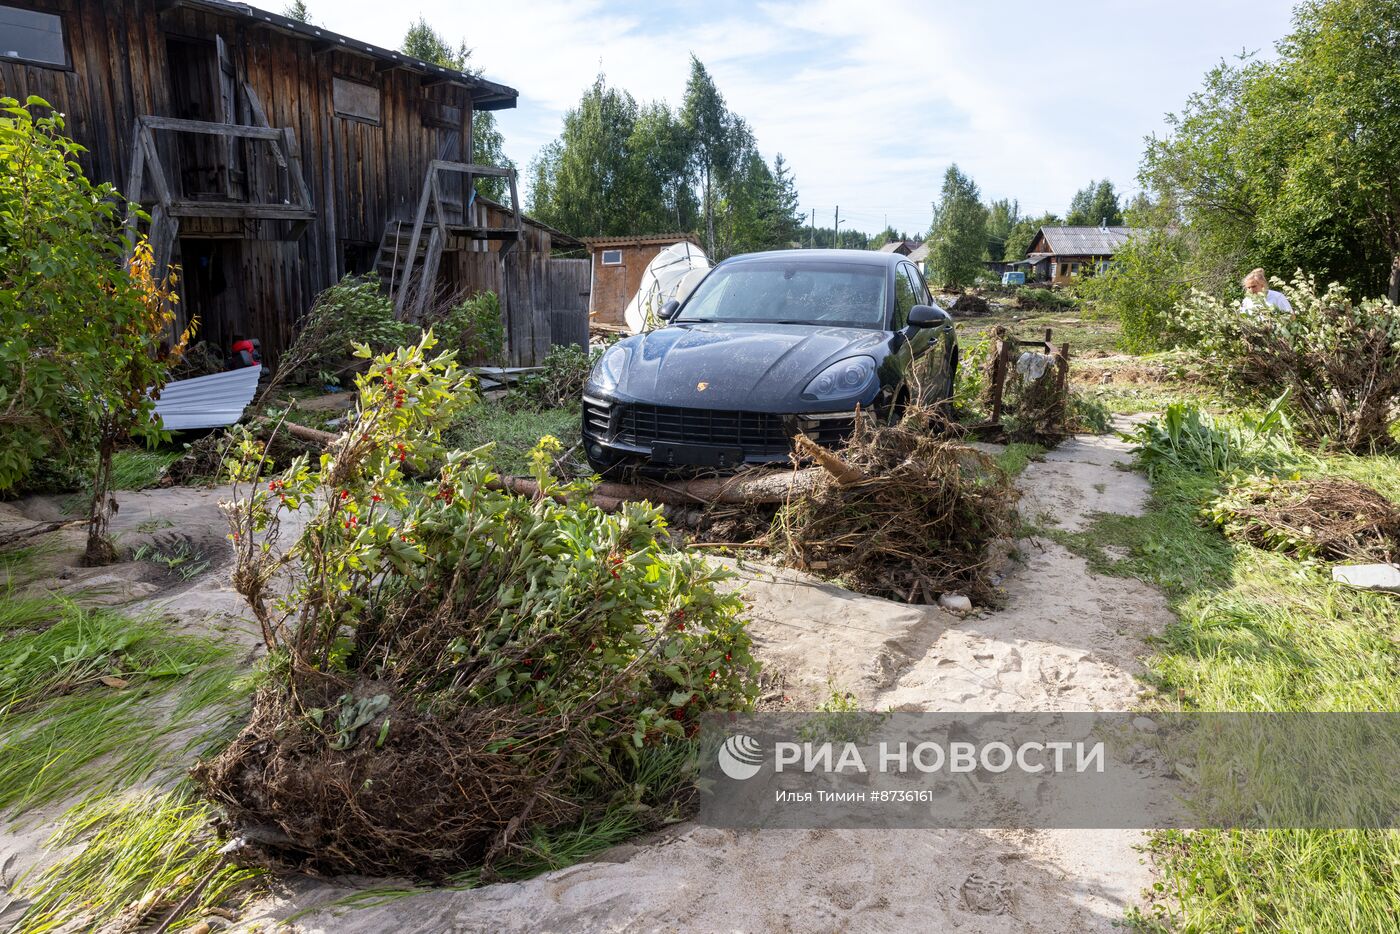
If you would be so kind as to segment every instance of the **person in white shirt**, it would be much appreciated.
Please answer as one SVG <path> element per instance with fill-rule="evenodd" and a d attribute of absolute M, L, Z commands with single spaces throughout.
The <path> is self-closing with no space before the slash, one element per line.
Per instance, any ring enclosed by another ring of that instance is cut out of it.
<path fill-rule="evenodd" d="M 1266 311 L 1268 307 L 1289 313 L 1293 312 L 1291 304 L 1282 293 L 1269 289 L 1266 275 L 1263 269 L 1257 268 L 1247 274 L 1242 283 L 1246 293 L 1240 305 L 1240 310 L 1244 312 Z"/>

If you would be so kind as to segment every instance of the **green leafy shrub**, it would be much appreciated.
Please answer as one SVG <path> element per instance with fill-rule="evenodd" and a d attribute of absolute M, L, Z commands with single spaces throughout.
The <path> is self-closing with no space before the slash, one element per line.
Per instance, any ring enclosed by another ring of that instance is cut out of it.
<path fill-rule="evenodd" d="M 1400 402 L 1400 308 L 1386 299 L 1352 300 L 1346 289 L 1334 282 L 1320 293 L 1313 279 L 1300 275 L 1291 283 L 1275 282 L 1293 306 L 1293 313 L 1281 313 L 1269 307 L 1244 312 L 1197 291 L 1177 311 L 1178 326 L 1195 334 L 1202 367 L 1216 382 L 1249 400 L 1263 401 L 1286 391 L 1288 411 L 1301 437 L 1310 441 L 1360 451 L 1393 445 L 1388 429 Z"/>
<path fill-rule="evenodd" d="M 490 362 L 499 358 L 504 348 L 505 335 L 499 300 L 495 292 L 483 291 L 462 300 L 450 308 L 440 320 L 432 322 L 432 329 L 443 349 L 457 351 L 459 360 Z"/>
<path fill-rule="evenodd" d="M 1121 327 L 1121 343 L 1129 352 L 1140 353 L 1171 348 L 1190 333 L 1180 329 L 1174 322 L 1174 309 L 1188 294 L 1182 271 L 1186 258 L 1186 249 L 1179 234 L 1153 230 L 1136 234 L 1113 257 L 1113 262 L 1104 270 L 1079 282 L 1075 289 L 1079 296 L 1117 318 Z"/>
<path fill-rule="evenodd" d="M 274 381 L 267 386 L 262 395 L 268 397 L 273 387 L 288 381 L 303 381 L 320 374 L 322 379 L 342 373 L 353 363 L 354 345 L 363 344 L 378 352 L 387 351 L 412 340 L 418 328 L 396 318 L 392 301 L 381 289 L 377 276 L 359 277 L 348 276 L 320 294 L 311 309 L 299 324 L 296 338 L 282 355 Z"/>
<path fill-rule="evenodd" d="M 544 359 L 541 370 L 527 375 L 521 382 L 520 391 L 534 406 L 545 408 L 577 407 L 579 403 L 591 369 L 598 356 L 577 345 L 553 346 Z"/>
<path fill-rule="evenodd" d="M 1139 464 L 1154 478 L 1166 466 L 1198 473 L 1227 474 L 1244 467 L 1278 466 L 1292 461 L 1289 423 L 1282 410 L 1284 398 L 1280 397 L 1260 417 L 1240 416 L 1235 422 L 1213 418 L 1194 405 L 1181 402 L 1171 403 L 1160 417 L 1144 423 L 1124 437 L 1135 443 L 1134 451 Z"/>
<path fill-rule="evenodd" d="M 1071 390 L 1069 400 L 1068 427 L 1070 431 L 1080 433 L 1105 434 L 1110 430 L 1112 414 L 1108 407 L 1100 401 Z"/>
<path fill-rule="evenodd" d="M 738 597 L 718 586 L 729 574 L 694 555 L 667 551 L 664 522 L 656 508 L 633 503 L 610 515 L 589 504 L 587 484 L 557 484 L 548 469 L 559 443 L 543 438 L 531 465 L 541 495 L 531 500 L 501 491 L 477 452 L 444 451 L 441 433 L 473 398 L 466 376 L 446 354 L 430 358 L 431 334 L 417 344 L 380 357 L 357 379 L 360 406 L 348 429 L 314 468 L 302 457 L 276 476 L 262 476 L 260 447 L 246 436 L 231 468 L 238 498 L 226 508 L 236 552 L 234 585 L 248 601 L 280 671 L 258 696 L 250 723 L 226 751 L 197 770 L 197 780 L 237 824 L 275 825 L 286 837 L 272 852 L 330 870 L 438 877 L 506 858 L 529 834 L 588 820 L 618 803 L 651 807 L 641 767 L 643 750 L 687 741 L 702 711 L 745 709 L 756 695 L 755 667 Z M 306 512 L 305 529 L 282 555 L 272 547 L 288 512 Z M 430 464 L 442 464 L 428 483 L 410 477 Z M 285 598 L 270 591 L 272 579 L 287 579 Z"/>
<path fill-rule="evenodd" d="M 1025 286 L 1016 289 L 1016 296 L 1019 306 L 1023 308 L 1035 308 L 1053 310 L 1063 310 L 1073 308 L 1077 305 L 1075 299 L 1069 295 L 1049 288 Z"/>

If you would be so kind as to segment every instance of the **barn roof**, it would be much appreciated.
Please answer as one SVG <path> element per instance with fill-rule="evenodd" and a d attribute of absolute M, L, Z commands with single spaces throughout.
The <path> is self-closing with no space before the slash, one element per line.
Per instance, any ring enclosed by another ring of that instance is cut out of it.
<path fill-rule="evenodd" d="M 919 245 L 917 241 L 909 240 L 897 239 L 884 244 L 879 248 L 880 252 L 899 252 L 905 255 L 909 254 Z"/>
<path fill-rule="evenodd" d="M 908 259 L 916 263 L 926 261 L 930 250 L 929 244 L 926 242 L 920 244 L 908 254 Z"/>
<path fill-rule="evenodd" d="M 249 21 L 352 54 L 356 54 L 467 87 L 470 91 L 474 108 L 478 110 L 498 110 L 515 108 L 518 90 L 471 73 L 449 68 L 415 58 L 398 51 L 383 48 L 333 32 L 318 26 L 232 0 L 175 0 L 174 6 L 200 8 Z"/>
<path fill-rule="evenodd" d="M 1122 226 L 1103 227 L 1097 226 L 1045 226 L 1040 228 L 1038 235 L 1045 237 L 1046 253 L 1062 255 L 1111 255 L 1124 245 L 1131 236 L 1138 233 L 1141 229 Z"/>

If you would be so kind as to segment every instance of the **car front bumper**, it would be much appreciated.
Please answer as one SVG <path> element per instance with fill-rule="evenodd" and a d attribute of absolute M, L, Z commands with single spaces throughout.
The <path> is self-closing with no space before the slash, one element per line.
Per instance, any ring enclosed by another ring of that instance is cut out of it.
<path fill-rule="evenodd" d="M 665 468 L 688 467 L 722 468 L 788 462 L 793 437 L 801 432 L 824 446 L 837 446 L 849 436 L 855 421 L 856 407 L 835 412 L 771 413 L 662 406 L 618 400 L 591 393 L 583 396 L 582 415 L 583 440 L 590 459 L 595 465 L 633 465 Z"/>

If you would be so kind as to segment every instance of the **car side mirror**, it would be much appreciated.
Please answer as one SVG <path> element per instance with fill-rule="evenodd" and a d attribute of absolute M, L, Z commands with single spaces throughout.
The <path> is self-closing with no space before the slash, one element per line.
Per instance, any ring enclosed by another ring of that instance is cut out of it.
<path fill-rule="evenodd" d="M 676 315 L 680 307 L 680 301 L 673 299 L 668 301 L 655 313 L 660 320 L 669 321 Z"/>
<path fill-rule="evenodd" d="M 935 305 L 916 305 L 910 311 L 908 318 L 909 325 L 920 328 L 936 327 L 945 324 L 951 323 L 953 317 L 945 310 Z"/>

